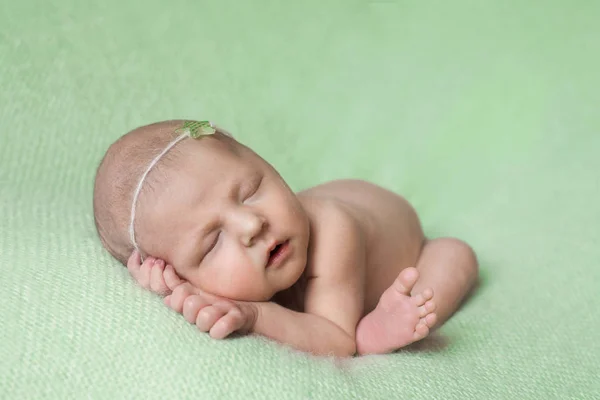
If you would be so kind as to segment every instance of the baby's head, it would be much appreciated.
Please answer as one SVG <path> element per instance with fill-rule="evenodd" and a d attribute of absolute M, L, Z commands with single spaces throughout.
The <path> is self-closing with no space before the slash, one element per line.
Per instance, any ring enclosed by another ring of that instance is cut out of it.
<path fill-rule="evenodd" d="M 254 152 L 219 129 L 195 139 L 190 136 L 198 125 L 188 121 L 165 121 L 141 127 L 129 132 L 110 146 L 98 169 L 94 189 L 94 213 L 97 230 L 104 247 L 124 265 L 135 248 L 144 256 L 153 256 L 173 265 L 178 274 L 195 286 L 208 292 L 235 300 L 266 301 L 278 292 L 288 288 L 298 280 L 306 265 L 309 234 L 308 218 L 298 199 L 274 168 Z"/>

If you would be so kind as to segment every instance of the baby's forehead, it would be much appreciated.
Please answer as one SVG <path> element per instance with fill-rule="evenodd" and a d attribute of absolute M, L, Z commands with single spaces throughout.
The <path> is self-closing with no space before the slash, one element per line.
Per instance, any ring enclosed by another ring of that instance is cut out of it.
<path fill-rule="evenodd" d="M 208 138 L 201 138 L 203 140 L 187 139 L 178 150 L 171 155 L 163 165 L 163 171 L 157 171 L 157 175 L 152 179 L 162 190 L 153 190 L 155 194 L 163 195 L 167 199 L 172 196 L 181 201 L 195 203 L 199 201 L 198 197 L 207 198 L 204 194 L 215 192 L 226 192 L 230 186 L 238 183 L 249 175 L 258 170 L 260 166 L 250 152 L 241 151 L 232 144 Z"/>
<path fill-rule="evenodd" d="M 162 239 L 158 242 L 165 242 L 164 231 L 152 231 L 152 226 L 168 226 L 171 233 L 191 229 L 190 224 L 199 216 L 192 214 L 201 209 L 208 214 L 213 204 L 222 204 L 223 198 L 230 195 L 233 188 L 256 170 L 258 165 L 253 162 L 251 155 L 243 151 L 238 151 L 227 143 L 223 143 L 209 138 L 202 138 L 201 140 L 187 139 L 181 145 L 163 165 L 163 170 L 156 173 L 150 180 L 150 189 L 144 192 L 144 206 L 142 206 L 140 231 Z"/>
<path fill-rule="evenodd" d="M 215 137 L 205 137 L 198 140 L 194 139 L 187 139 L 176 156 L 180 159 L 183 168 L 198 168 L 203 171 L 219 172 L 219 169 L 232 169 L 245 168 L 256 164 L 255 158 L 238 143 L 234 140 Z"/>

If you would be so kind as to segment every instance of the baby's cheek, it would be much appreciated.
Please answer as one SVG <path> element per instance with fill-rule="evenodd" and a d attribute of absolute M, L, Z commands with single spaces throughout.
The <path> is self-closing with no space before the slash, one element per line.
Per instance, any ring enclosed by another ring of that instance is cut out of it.
<path fill-rule="evenodd" d="M 213 293 L 220 296 L 235 300 L 244 301 L 266 301 L 270 297 L 265 287 L 264 279 L 251 268 L 241 266 L 227 272 L 221 270 L 211 278 L 207 278 L 207 282 L 211 287 Z"/>

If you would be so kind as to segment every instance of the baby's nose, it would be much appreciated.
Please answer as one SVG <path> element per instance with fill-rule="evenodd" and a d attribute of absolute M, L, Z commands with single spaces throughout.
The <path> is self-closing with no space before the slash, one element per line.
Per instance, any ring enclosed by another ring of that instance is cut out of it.
<path fill-rule="evenodd" d="M 250 212 L 244 214 L 243 218 L 240 219 L 240 227 L 241 239 L 244 245 L 249 247 L 253 245 L 256 239 L 264 232 L 266 225 L 266 219 L 262 216 L 255 213 Z"/>

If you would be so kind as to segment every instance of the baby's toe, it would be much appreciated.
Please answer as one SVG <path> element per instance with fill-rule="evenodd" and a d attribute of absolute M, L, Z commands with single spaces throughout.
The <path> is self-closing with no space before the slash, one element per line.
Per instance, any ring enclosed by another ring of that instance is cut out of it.
<path fill-rule="evenodd" d="M 429 333 L 429 328 L 426 324 L 422 323 L 420 323 L 416 326 L 415 330 L 414 337 L 415 340 L 419 340 L 425 338 Z"/>
<path fill-rule="evenodd" d="M 422 318 L 434 311 L 435 311 L 436 307 L 435 302 L 434 302 L 430 300 L 425 303 L 425 304 L 418 308 L 419 313 L 419 317 Z"/>
<path fill-rule="evenodd" d="M 427 301 L 432 299 L 434 295 L 433 289 L 431 288 L 426 288 L 423 292 L 422 294 L 424 299 Z"/>
<path fill-rule="evenodd" d="M 426 325 L 430 328 L 431 328 L 436 324 L 437 320 L 437 314 L 432 312 L 426 316 L 425 315 L 424 321 Z"/>
<path fill-rule="evenodd" d="M 419 307 L 423 306 L 426 302 L 427 301 L 424 297 L 422 293 L 419 293 L 411 297 L 412 302 L 418 307 Z"/>
<path fill-rule="evenodd" d="M 416 306 L 418 307 L 424 305 L 425 303 L 433 298 L 433 290 L 430 288 L 428 288 L 423 291 L 412 296 L 411 299 Z"/>
<path fill-rule="evenodd" d="M 419 273 L 417 269 L 413 267 L 404 269 L 393 283 L 393 287 L 400 293 L 408 296 L 412 290 L 419 276 Z"/>

